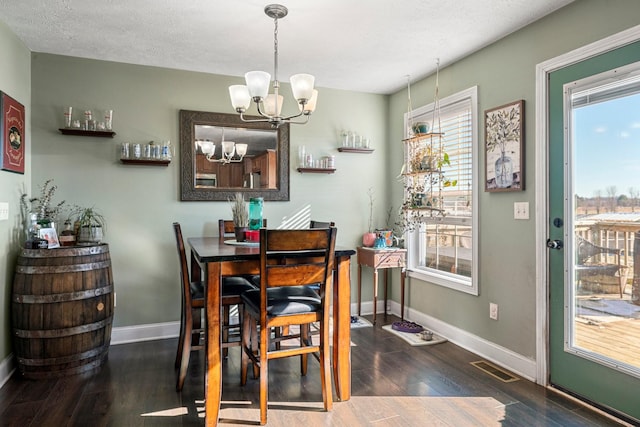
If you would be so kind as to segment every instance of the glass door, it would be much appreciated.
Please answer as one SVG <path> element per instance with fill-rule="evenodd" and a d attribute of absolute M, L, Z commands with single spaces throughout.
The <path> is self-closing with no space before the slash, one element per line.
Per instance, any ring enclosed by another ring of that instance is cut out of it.
<path fill-rule="evenodd" d="M 634 281 L 634 265 L 640 274 L 640 61 L 640 44 L 633 44 L 562 69 L 551 74 L 549 82 L 550 139 L 549 154 L 549 192 L 550 342 L 549 368 L 551 384 L 604 408 L 640 420 L 640 345 L 640 277 Z"/>

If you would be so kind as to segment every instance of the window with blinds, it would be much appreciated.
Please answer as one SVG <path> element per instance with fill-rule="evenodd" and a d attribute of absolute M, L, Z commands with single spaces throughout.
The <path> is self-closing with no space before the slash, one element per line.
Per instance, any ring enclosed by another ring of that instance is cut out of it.
<path fill-rule="evenodd" d="M 439 121 L 443 135 L 440 142 L 443 152 L 449 156 L 450 164 L 443 166 L 442 171 L 447 180 L 458 182 L 454 186 L 438 188 L 439 195 L 445 214 L 431 217 L 425 217 L 423 225 L 408 237 L 408 255 L 411 275 L 424 280 L 470 293 L 477 294 L 477 255 L 477 190 L 478 139 L 477 134 L 477 87 L 440 100 L 440 111 L 434 114 L 434 103 L 412 111 L 412 121 Z M 438 124 L 434 123 L 433 128 L 438 129 Z"/>

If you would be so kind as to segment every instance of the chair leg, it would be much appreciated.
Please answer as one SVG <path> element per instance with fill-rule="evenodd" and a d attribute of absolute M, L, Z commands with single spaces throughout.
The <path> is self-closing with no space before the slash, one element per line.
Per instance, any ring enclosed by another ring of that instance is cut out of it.
<path fill-rule="evenodd" d="M 241 381 L 240 383 L 243 387 L 246 383 L 247 379 L 247 374 L 249 359 L 247 352 L 251 351 L 251 337 L 250 337 L 252 329 L 250 325 L 251 319 L 249 315 L 245 313 L 242 318 L 243 325 L 241 339 Z"/>
<path fill-rule="evenodd" d="M 192 309 L 192 327 L 191 331 L 196 330 L 202 330 L 202 314 L 203 310 L 201 308 Z M 195 343 L 197 346 L 200 342 L 200 333 L 192 333 L 192 343 Z"/>
<path fill-rule="evenodd" d="M 331 372 L 329 334 L 327 329 L 321 326 L 320 345 L 320 360 L 321 380 L 324 408 L 327 412 L 332 410 L 332 389 Z"/>
<path fill-rule="evenodd" d="M 303 324 L 299 325 L 300 329 L 300 346 L 307 346 L 311 344 L 309 344 L 310 334 L 310 324 Z M 307 373 L 308 361 L 308 354 L 306 353 L 300 355 L 300 361 L 301 375 L 305 377 Z"/>
<path fill-rule="evenodd" d="M 268 390 L 268 358 L 267 354 L 268 350 L 268 336 L 270 332 L 268 328 L 261 325 L 260 334 L 259 352 L 260 352 L 260 406 L 260 424 L 264 426 L 267 422 L 267 412 Z"/>
<path fill-rule="evenodd" d="M 178 344 L 174 366 L 177 369 L 180 365 L 181 361 L 183 352 L 183 348 L 185 337 L 185 316 L 184 303 L 181 310 L 180 325 L 180 330 Z"/>
<path fill-rule="evenodd" d="M 258 355 L 258 341 L 259 339 L 257 325 L 257 320 L 251 318 L 250 328 L 251 340 L 251 350 L 254 355 Z M 256 379 L 258 378 L 260 373 L 259 370 L 259 366 L 254 363 L 253 366 L 253 378 Z"/>
<path fill-rule="evenodd" d="M 192 341 L 192 331 L 190 322 L 185 322 L 186 325 L 183 343 L 181 353 L 182 353 L 178 375 L 176 387 L 176 391 L 181 391 L 183 387 L 189 363 Z"/>
<path fill-rule="evenodd" d="M 230 312 L 231 306 L 225 305 L 222 306 L 223 312 L 222 339 L 222 342 L 225 343 L 229 342 L 229 338 L 230 316 Z M 228 348 L 222 348 L 222 354 L 223 358 L 228 358 Z"/>

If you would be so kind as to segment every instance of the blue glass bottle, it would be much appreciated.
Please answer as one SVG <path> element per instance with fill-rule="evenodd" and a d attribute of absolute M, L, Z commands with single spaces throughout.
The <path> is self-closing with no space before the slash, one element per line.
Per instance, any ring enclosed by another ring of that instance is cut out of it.
<path fill-rule="evenodd" d="M 250 198 L 249 207 L 249 230 L 257 230 L 262 227 L 263 219 L 263 198 L 259 197 L 260 198 Z"/>

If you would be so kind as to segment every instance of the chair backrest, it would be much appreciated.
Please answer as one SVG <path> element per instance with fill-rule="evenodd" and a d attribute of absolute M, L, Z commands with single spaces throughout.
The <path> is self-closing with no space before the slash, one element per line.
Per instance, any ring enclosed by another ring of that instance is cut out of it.
<path fill-rule="evenodd" d="M 310 222 L 310 227 L 308 227 L 312 229 L 319 228 L 324 228 L 335 227 L 335 222 L 331 221 L 332 222 L 324 222 L 312 220 Z"/>
<path fill-rule="evenodd" d="M 267 288 L 287 286 L 319 285 L 320 290 L 319 294 L 324 303 L 325 295 L 330 295 L 331 277 L 335 260 L 335 244 L 337 229 L 333 227 L 321 229 L 273 230 L 262 228 L 260 232 L 260 280 L 262 309 L 266 311 L 267 300 L 266 293 Z M 284 264 L 283 259 L 287 260 Z"/>
<path fill-rule="evenodd" d="M 190 287 L 190 279 L 187 260 L 183 238 L 180 224 L 174 221 L 173 225 L 175 234 L 178 253 L 180 261 L 180 268 L 182 295 L 185 307 L 190 307 L 192 303 Z"/>
<path fill-rule="evenodd" d="M 235 228 L 233 220 L 227 220 L 219 219 L 219 236 L 220 240 L 226 240 L 235 239 Z M 263 217 L 263 227 L 267 227 L 267 219 Z"/>

